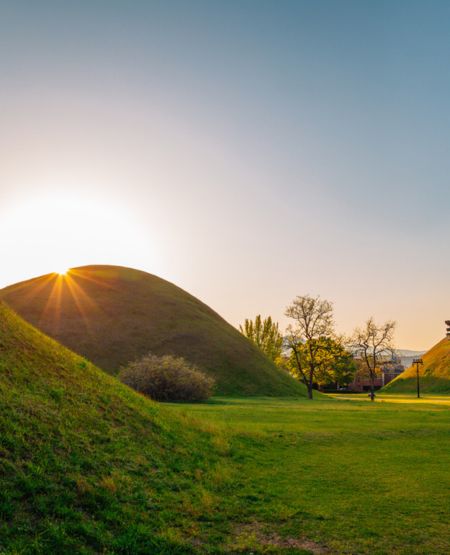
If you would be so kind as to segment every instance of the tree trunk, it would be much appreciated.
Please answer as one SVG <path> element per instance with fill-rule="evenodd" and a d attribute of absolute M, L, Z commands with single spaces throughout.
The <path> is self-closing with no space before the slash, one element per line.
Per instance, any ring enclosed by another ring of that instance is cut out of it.
<path fill-rule="evenodd" d="M 370 389 L 370 394 L 371 402 L 374 402 L 375 398 L 374 381 L 374 377 L 372 373 L 371 372 L 370 379 L 371 384 Z"/>
<path fill-rule="evenodd" d="M 314 369 L 312 368 L 310 368 L 308 378 L 308 399 L 312 400 L 313 398 L 313 393 L 314 373 Z"/>
<path fill-rule="evenodd" d="M 310 372 L 308 383 L 307 385 L 308 389 L 308 399 L 312 400 L 313 398 L 313 374 Z"/>

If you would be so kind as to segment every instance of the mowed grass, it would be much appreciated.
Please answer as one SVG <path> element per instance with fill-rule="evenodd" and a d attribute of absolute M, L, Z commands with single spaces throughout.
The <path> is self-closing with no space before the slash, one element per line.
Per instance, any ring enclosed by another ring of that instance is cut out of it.
<path fill-rule="evenodd" d="M 226 537 L 222 538 L 225 552 L 282 553 L 301 553 L 310 552 L 386 554 L 446 554 L 450 552 L 450 398 L 429 396 L 419 401 L 410 396 L 389 395 L 371 403 L 363 396 L 344 397 L 317 401 L 276 399 L 234 399 L 218 398 L 207 404 L 195 405 L 172 405 L 168 408 L 177 414 L 184 413 L 221 427 L 228 438 L 235 467 L 227 495 L 222 496 L 218 520 L 227 520 L 230 524 Z"/>

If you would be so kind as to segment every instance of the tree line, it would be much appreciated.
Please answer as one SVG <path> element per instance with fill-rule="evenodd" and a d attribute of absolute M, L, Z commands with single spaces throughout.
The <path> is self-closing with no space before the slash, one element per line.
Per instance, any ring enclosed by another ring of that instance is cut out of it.
<path fill-rule="evenodd" d="M 284 334 L 280 331 L 278 323 L 274 322 L 270 316 L 264 319 L 259 315 L 253 320 L 247 318 L 240 328 L 241 332 L 279 366 L 287 370 L 296 378 L 303 382 L 307 388 L 309 398 L 313 399 L 313 389 L 316 384 L 320 386 L 332 383 L 337 387 L 350 383 L 358 369 L 363 370 L 369 379 L 371 401 L 375 400 L 375 381 L 378 369 L 383 361 L 394 353 L 393 341 L 396 322 L 390 321 L 377 325 L 372 316 L 349 337 L 337 334 L 335 328 L 333 304 L 317 296 L 304 295 L 296 297 L 286 309 L 285 314 L 291 321 Z"/>

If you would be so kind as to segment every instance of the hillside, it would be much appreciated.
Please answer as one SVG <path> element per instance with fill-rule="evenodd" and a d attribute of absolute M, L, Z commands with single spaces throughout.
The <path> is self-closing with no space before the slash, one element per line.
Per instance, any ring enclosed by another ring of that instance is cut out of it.
<path fill-rule="evenodd" d="M 194 551 L 189 536 L 194 540 L 202 524 L 195 523 L 196 519 L 207 521 L 211 511 L 215 510 L 212 490 L 219 481 L 219 473 L 227 473 L 227 464 L 216 445 L 221 436 L 205 432 L 188 419 L 168 414 L 164 408 L 136 394 L 111 377 L 34 329 L 0 302 L 0 553 L 190 553 Z"/>
<path fill-rule="evenodd" d="M 304 387 L 278 368 L 233 327 L 202 302 L 176 286 L 162 279 L 144 272 L 115 266 L 87 266 L 73 269 L 66 275 L 51 274 L 10 286 L 0 291 L 0 297 L 26 320 L 44 332 L 112 374 L 116 374 L 121 366 L 151 351 L 156 354 L 173 354 L 183 356 L 215 377 L 219 394 L 262 395 L 304 395 Z"/>
<path fill-rule="evenodd" d="M 446 338 L 438 343 L 422 356 L 424 362 L 423 366 L 419 367 L 420 373 L 420 386 L 422 391 L 432 393 L 450 393 L 450 340 Z M 385 387 L 382 391 L 395 393 L 410 392 L 416 391 L 416 367 L 412 366 L 407 369 L 399 376 Z"/>

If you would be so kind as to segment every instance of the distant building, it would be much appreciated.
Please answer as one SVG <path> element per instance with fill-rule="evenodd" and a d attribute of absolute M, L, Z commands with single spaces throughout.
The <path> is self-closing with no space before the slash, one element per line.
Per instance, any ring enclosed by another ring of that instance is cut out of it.
<path fill-rule="evenodd" d="M 355 375 L 354 380 L 348 386 L 348 390 L 355 392 L 359 392 L 370 391 L 371 387 L 371 383 L 369 377 L 358 372 Z M 374 381 L 374 389 L 377 390 L 383 387 L 383 382 L 381 377 L 377 376 Z"/>
<path fill-rule="evenodd" d="M 381 367 L 381 375 L 383 386 L 387 384 L 401 374 L 405 369 L 405 367 L 398 356 L 394 355 L 391 361 L 384 363 Z"/>
<path fill-rule="evenodd" d="M 377 390 L 382 388 L 399 375 L 405 370 L 405 368 L 397 355 L 393 355 L 391 360 L 383 362 L 377 372 L 377 375 L 374 381 L 374 389 Z M 370 391 L 371 387 L 371 382 L 369 377 L 364 369 L 360 369 L 356 373 L 353 381 L 348 385 L 348 389 L 355 392 L 359 392 Z"/>

